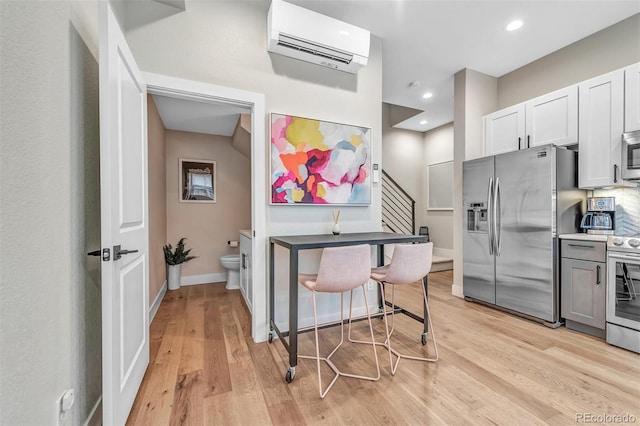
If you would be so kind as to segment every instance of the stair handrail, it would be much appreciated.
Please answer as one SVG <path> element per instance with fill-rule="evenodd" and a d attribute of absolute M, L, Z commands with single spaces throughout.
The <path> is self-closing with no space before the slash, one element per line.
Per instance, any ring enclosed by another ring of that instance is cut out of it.
<path fill-rule="evenodd" d="M 391 188 L 397 193 L 399 193 L 407 199 L 400 201 L 409 201 L 411 205 L 410 217 L 411 219 L 411 227 L 410 231 L 412 235 L 415 234 L 415 207 L 416 201 L 401 186 L 382 168 L 383 179 L 383 183 L 385 179 L 391 184 Z M 399 206 L 394 202 L 396 208 L 392 208 L 392 210 L 399 214 L 405 214 L 409 213 L 408 208 L 404 211 L 398 208 Z M 389 225 L 388 221 L 385 222 L 383 217 L 383 223 L 390 229 L 395 232 L 394 228 Z M 406 228 L 408 224 L 406 225 L 398 223 L 398 227 L 399 226 Z M 400 197 L 394 196 L 399 200 L 400 200 Z M 384 216 L 384 207 L 383 209 L 383 214 Z M 385 198 L 383 195 L 383 200 Z M 384 189 L 383 194 L 384 196 Z"/>

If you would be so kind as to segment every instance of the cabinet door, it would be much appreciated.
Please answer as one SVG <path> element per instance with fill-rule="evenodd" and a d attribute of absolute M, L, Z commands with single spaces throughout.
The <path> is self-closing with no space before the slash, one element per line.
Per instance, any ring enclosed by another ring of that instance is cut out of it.
<path fill-rule="evenodd" d="M 246 264 L 245 263 L 246 269 L 246 290 L 245 299 L 250 312 L 252 312 L 253 291 L 252 272 L 252 247 L 250 243 L 247 251 Z"/>
<path fill-rule="evenodd" d="M 585 189 L 601 187 L 622 185 L 621 173 L 621 136 L 623 129 L 623 70 L 619 70 L 579 84 L 579 187 Z"/>
<path fill-rule="evenodd" d="M 624 124 L 625 132 L 636 131 L 640 130 L 640 63 L 627 67 L 625 70 L 625 122 Z"/>
<path fill-rule="evenodd" d="M 561 262 L 561 295 L 562 299 L 561 306 L 561 317 L 600 329 L 605 329 L 605 288 L 606 276 L 605 263 L 563 258 Z"/>
<path fill-rule="evenodd" d="M 578 86 L 572 86 L 534 99 L 525 103 L 526 115 L 526 139 L 523 145 L 523 149 L 552 143 L 556 145 L 570 145 L 578 143 Z"/>
<path fill-rule="evenodd" d="M 524 139 L 524 126 L 525 122 L 524 117 L 525 111 L 524 104 L 520 104 L 493 113 L 485 116 L 485 156 L 520 150 Z"/>

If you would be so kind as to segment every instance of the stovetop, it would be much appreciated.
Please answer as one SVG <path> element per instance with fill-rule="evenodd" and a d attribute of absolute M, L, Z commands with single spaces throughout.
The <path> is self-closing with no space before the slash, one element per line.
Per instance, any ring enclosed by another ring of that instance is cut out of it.
<path fill-rule="evenodd" d="M 640 254 L 640 236 L 624 237 L 626 236 L 609 236 L 607 240 L 607 250 L 612 251 L 616 251 L 638 253 Z"/>

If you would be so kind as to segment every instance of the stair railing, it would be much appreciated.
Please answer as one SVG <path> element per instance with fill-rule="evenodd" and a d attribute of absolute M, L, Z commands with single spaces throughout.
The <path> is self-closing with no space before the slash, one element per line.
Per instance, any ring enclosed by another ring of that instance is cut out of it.
<path fill-rule="evenodd" d="M 382 215 L 383 227 L 386 227 L 389 231 L 411 235 L 415 235 L 415 200 L 393 179 L 382 169 Z"/>

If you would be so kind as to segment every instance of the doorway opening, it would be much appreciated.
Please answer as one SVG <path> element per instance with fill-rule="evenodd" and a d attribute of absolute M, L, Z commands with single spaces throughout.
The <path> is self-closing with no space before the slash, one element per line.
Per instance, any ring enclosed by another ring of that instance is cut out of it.
<path fill-rule="evenodd" d="M 188 285 L 227 281 L 227 271 L 220 262 L 220 256 L 238 253 L 241 259 L 241 290 L 251 314 L 251 332 L 254 342 L 266 341 L 267 335 L 267 310 L 265 261 L 266 209 L 264 187 L 266 179 L 264 137 L 264 95 L 169 77 L 145 73 L 149 101 L 148 110 L 149 117 L 156 112 L 161 121 L 159 127 L 150 117 L 148 133 L 149 147 L 150 286 L 151 316 L 163 298 L 159 288 L 165 280 L 156 277 L 163 274 L 164 256 L 154 262 L 153 255 L 158 256 L 157 244 L 164 243 L 161 237 L 174 244 L 182 237 L 186 237 L 188 247 L 193 247 L 193 254 L 202 257 L 186 264 L 183 273 L 182 285 Z M 182 160 L 202 160 L 206 165 L 214 161 L 213 188 L 215 203 L 193 203 L 186 199 L 180 182 Z M 160 126 L 164 127 L 164 158 L 154 158 L 154 132 L 162 132 Z M 159 199 L 165 202 L 165 234 L 154 234 L 154 227 L 161 231 L 163 218 L 154 209 L 154 188 Z M 161 175 L 164 162 L 164 198 L 162 186 L 152 182 L 152 177 Z M 236 246 L 241 230 L 244 235 L 242 248 Z M 158 169 L 153 166 L 152 161 L 157 161 Z"/>

